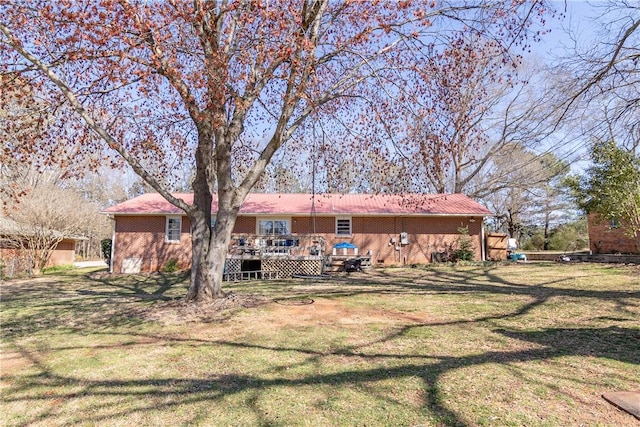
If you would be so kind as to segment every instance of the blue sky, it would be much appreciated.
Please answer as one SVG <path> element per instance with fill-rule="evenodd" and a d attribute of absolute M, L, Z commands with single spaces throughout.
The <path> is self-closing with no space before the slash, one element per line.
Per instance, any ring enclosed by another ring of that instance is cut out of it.
<path fill-rule="evenodd" d="M 571 57 L 575 42 L 572 37 L 577 37 L 578 45 L 584 47 L 597 41 L 597 34 L 600 29 L 596 17 L 599 17 L 598 4 L 603 5 L 602 1 L 592 1 L 565 0 L 552 2 L 552 4 L 559 13 L 555 18 L 548 15 L 544 29 L 548 33 L 543 35 L 541 41 L 537 43 L 532 43 L 531 50 L 531 58 L 539 57 L 541 66 L 558 64 L 564 58 Z M 562 160 L 571 162 L 574 170 L 581 171 L 585 164 L 577 159 L 586 160 L 587 152 L 586 147 L 589 142 L 589 138 L 565 135 L 560 128 L 554 135 L 548 137 L 543 145 L 538 148 L 543 151 L 550 150 Z"/>
<path fill-rule="evenodd" d="M 578 0 L 568 0 L 551 2 L 555 8 L 564 15 L 564 17 L 548 18 L 544 28 L 550 32 L 544 35 L 542 41 L 532 46 L 532 50 L 547 59 L 552 60 L 556 57 L 563 56 L 566 52 L 566 48 L 572 46 L 573 43 L 567 32 L 570 28 L 579 38 L 579 43 L 586 43 L 592 40 L 596 30 L 593 16 L 597 16 L 597 10 L 594 6 L 598 2 L 590 2 Z"/>

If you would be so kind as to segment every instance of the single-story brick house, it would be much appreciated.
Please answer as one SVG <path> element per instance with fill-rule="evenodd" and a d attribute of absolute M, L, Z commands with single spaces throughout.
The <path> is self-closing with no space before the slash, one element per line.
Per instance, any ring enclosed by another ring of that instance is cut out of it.
<path fill-rule="evenodd" d="M 32 262 L 29 259 L 29 255 L 21 247 L 28 244 L 32 232 L 28 226 L 22 225 L 11 219 L 4 217 L 0 217 L 0 261 L 7 275 L 9 271 L 17 273 L 30 271 Z M 75 256 L 76 242 L 84 239 L 79 237 L 63 237 L 52 251 L 46 265 L 48 267 L 72 264 L 75 260 Z M 55 230 L 50 233 L 60 233 Z"/>
<path fill-rule="evenodd" d="M 636 254 L 640 253 L 638 246 L 637 241 L 625 234 L 625 230 L 616 220 L 603 220 L 594 214 L 588 214 L 588 229 L 590 249 L 593 254 L 613 254 L 617 253 L 626 254 Z"/>
<path fill-rule="evenodd" d="M 432 262 L 435 254 L 445 252 L 457 243 L 461 236 L 460 227 L 466 227 L 473 244 L 476 260 L 484 259 L 483 218 L 492 214 L 489 210 L 463 194 L 419 195 L 325 194 L 259 194 L 251 193 L 241 207 L 233 232 L 233 239 L 229 257 L 241 259 L 244 265 L 251 260 L 279 257 L 307 259 L 327 256 L 335 252 L 333 248 L 336 244 L 347 242 L 357 246 L 359 255 L 368 257 L 373 265 L 397 265 Z M 170 261 L 180 268 L 189 268 L 191 252 L 190 224 L 187 216 L 157 193 L 148 193 L 104 210 L 114 221 L 111 272 L 159 271 Z M 185 193 L 175 195 L 188 203 L 192 202 L 194 195 Z M 214 222 L 217 208 L 214 196 L 212 210 Z M 305 249 L 305 253 L 292 249 Z"/>

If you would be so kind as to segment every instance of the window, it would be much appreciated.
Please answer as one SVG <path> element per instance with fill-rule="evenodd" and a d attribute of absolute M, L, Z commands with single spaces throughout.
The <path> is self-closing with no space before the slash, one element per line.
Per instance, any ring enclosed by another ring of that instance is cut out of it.
<path fill-rule="evenodd" d="M 351 227 L 351 222 L 352 224 L 351 218 L 336 218 L 336 235 L 344 236 L 348 236 L 352 234 Z"/>
<path fill-rule="evenodd" d="M 165 242 L 180 243 L 182 223 L 181 222 L 182 218 L 179 216 L 166 217 L 166 225 Z"/>
<path fill-rule="evenodd" d="M 265 235 L 285 235 L 290 234 L 289 220 L 283 219 L 265 219 L 258 221 L 258 234 Z"/>

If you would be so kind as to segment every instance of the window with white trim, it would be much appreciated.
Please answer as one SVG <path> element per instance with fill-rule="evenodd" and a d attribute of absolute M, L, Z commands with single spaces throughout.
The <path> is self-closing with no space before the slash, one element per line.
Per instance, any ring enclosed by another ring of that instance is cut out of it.
<path fill-rule="evenodd" d="M 173 243 L 179 243 L 181 236 L 182 220 L 181 216 L 167 216 L 166 218 L 165 241 Z"/>
<path fill-rule="evenodd" d="M 263 235 L 286 235 L 290 234 L 290 220 L 286 219 L 259 219 L 258 222 L 258 234 Z"/>
<path fill-rule="evenodd" d="M 339 236 L 350 236 L 352 233 L 352 221 L 350 217 L 337 217 L 336 220 L 335 234 Z"/>

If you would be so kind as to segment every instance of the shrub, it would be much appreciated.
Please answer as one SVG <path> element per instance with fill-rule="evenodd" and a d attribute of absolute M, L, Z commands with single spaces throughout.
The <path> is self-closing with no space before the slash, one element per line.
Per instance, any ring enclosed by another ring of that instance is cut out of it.
<path fill-rule="evenodd" d="M 472 238 L 469 236 L 467 227 L 461 227 L 457 229 L 461 235 L 457 240 L 456 245 L 456 249 L 453 250 L 452 254 L 452 258 L 454 262 L 466 261 L 473 261 L 475 255 Z"/>
<path fill-rule="evenodd" d="M 110 260 L 111 258 L 112 246 L 112 240 L 110 239 L 104 239 L 102 240 L 101 241 L 101 246 L 102 254 L 103 258 L 108 265 L 112 264 L 111 263 Z"/>
<path fill-rule="evenodd" d="M 168 273 L 174 272 L 178 270 L 178 260 L 174 258 L 172 258 L 166 262 L 162 269 L 163 272 Z"/>

